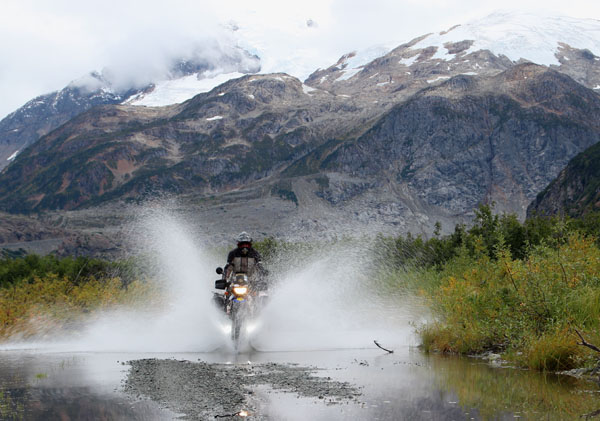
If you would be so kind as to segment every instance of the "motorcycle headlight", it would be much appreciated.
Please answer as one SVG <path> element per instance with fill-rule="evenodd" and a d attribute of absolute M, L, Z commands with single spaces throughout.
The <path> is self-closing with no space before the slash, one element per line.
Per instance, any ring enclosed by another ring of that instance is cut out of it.
<path fill-rule="evenodd" d="M 243 295 L 247 294 L 248 290 L 248 287 L 246 286 L 234 286 L 233 288 L 233 292 L 237 295 Z"/>

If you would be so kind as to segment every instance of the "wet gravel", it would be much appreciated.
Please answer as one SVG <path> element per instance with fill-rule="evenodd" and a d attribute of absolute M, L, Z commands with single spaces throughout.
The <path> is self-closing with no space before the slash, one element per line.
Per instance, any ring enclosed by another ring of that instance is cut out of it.
<path fill-rule="evenodd" d="M 293 393 L 299 396 L 315 398 L 331 404 L 347 402 L 360 396 L 360 390 L 355 386 L 326 377 L 314 375 L 321 369 L 314 367 L 307 367 L 291 364 L 268 363 L 250 364 L 222 364 L 169 359 L 142 359 L 127 362 L 131 367 L 124 382 L 124 391 L 136 399 L 150 399 L 159 403 L 174 412 L 182 415 L 182 419 L 239 419 L 240 411 L 248 411 L 250 419 L 261 420 L 269 419 L 265 414 L 261 414 L 264 404 L 254 393 L 254 388 L 263 384 L 274 390 Z"/>

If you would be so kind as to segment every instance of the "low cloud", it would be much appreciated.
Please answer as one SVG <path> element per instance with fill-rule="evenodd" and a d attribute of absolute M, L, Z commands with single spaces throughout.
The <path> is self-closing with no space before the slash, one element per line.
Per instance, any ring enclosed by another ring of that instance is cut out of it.
<path fill-rule="evenodd" d="M 256 0 L 250 3 L 240 0 L 226 0 L 217 3 L 201 0 L 174 0 L 170 2 L 151 0 L 142 3 L 131 0 L 108 0 L 93 3 L 70 0 L 4 0 L 0 5 L 0 55 L 2 59 L 0 70 L 0 119 L 35 96 L 61 88 L 91 71 L 101 72 L 118 90 L 130 86 L 141 86 L 165 76 L 173 71 L 173 62 L 178 57 L 226 63 L 240 53 L 239 46 L 253 54 L 260 55 L 262 72 L 283 71 L 303 79 L 317 68 L 329 66 L 343 54 L 353 50 L 361 50 L 375 44 L 396 45 L 428 32 L 437 31 L 489 13 L 497 7 L 497 2 L 466 0 L 459 4 L 442 0 L 373 0 L 368 6 L 357 0 L 306 0 L 299 4 Z M 541 8 L 578 17 L 600 17 L 600 4 L 591 6 L 587 0 L 573 0 L 567 4 L 558 0 L 507 0 L 502 7 L 524 8 Z M 248 67 L 256 66 L 256 62 L 250 58 L 247 63 Z"/>

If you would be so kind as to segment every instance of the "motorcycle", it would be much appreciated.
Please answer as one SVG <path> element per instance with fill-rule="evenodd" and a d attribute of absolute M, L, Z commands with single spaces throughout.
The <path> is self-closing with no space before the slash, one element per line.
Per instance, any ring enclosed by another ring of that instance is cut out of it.
<path fill-rule="evenodd" d="M 237 350 L 244 337 L 247 329 L 247 322 L 253 319 L 257 314 L 259 305 L 267 294 L 263 291 L 259 291 L 250 283 L 246 273 L 236 273 L 229 276 L 229 280 L 225 279 L 220 279 L 215 281 L 215 289 L 224 290 L 223 296 L 216 300 L 218 304 L 222 306 L 223 311 L 228 315 L 231 321 L 231 338 Z M 223 269 L 219 266 L 216 271 L 219 275 L 223 275 Z"/>

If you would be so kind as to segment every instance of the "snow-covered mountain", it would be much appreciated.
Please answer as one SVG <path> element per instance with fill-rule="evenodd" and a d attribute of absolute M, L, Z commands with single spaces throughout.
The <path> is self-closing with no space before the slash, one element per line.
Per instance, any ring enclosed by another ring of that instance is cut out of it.
<path fill-rule="evenodd" d="M 184 101 L 201 92 L 205 92 L 229 79 L 260 71 L 260 59 L 240 48 L 229 46 L 216 55 L 213 51 L 209 56 L 203 55 L 201 51 L 173 60 L 165 72 L 153 74 L 156 79 L 131 80 L 126 83 L 110 69 L 105 69 L 101 72 L 92 72 L 72 82 L 61 90 L 36 97 L 0 121 L 0 170 L 12 162 L 21 151 L 41 137 L 76 116 L 95 106 L 124 103 L 151 106 L 163 106 Z"/>
<path fill-rule="evenodd" d="M 575 51 L 600 55 L 600 21 L 589 19 L 579 19 L 558 15 L 531 12 L 499 11 L 484 18 L 453 27 L 441 32 L 424 35 L 408 43 L 405 48 L 388 45 L 376 45 L 364 50 L 346 54 L 333 66 L 329 68 L 335 74 L 329 77 L 322 75 L 316 81 L 314 75 L 323 71 L 318 70 L 308 79 L 326 89 L 327 83 L 348 81 L 375 62 L 386 61 L 386 55 L 392 57 L 402 50 L 401 56 L 395 65 L 400 74 L 407 75 L 406 68 L 412 68 L 413 64 L 428 62 L 443 66 L 441 62 L 448 62 L 445 73 L 436 68 L 433 76 L 424 75 L 428 84 L 444 80 L 458 73 L 473 75 L 479 74 L 484 66 L 490 67 L 488 63 L 469 62 L 466 56 L 486 50 L 504 62 L 503 66 L 492 66 L 494 72 L 503 71 L 512 64 L 522 61 L 530 61 L 540 65 L 562 67 L 562 71 L 589 87 L 600 89 L 600 77 L 589 76 L 590 71 L 579 63 L 569 63 Z M 210 70 L 199 74 L 157 81 L 153 89 L 130 97 L 125 102 L 132 105 L 161 106 L 182 102 L 200 93 L 209 91 L 220 84 L 249 72 L 227 72 Z M 285 71 L 301 80 L 307 63 L 293 63 L 293 57 L 288 60 L 278 59 L 278 63 L 285 68 L 276 71 Z M 388 85 L 394 85 L 394 81 L 376 78 L 374 85 L 379 88 Z M 451 66 L 453 61 L 462 58 L 465 63 L 461 66 Z M 421 72 L 417 71 L 412 77 L 418 77 Z M 599 82 L 590 86 L 593 82 L 587 79 Z"/>
<path fill-rule="evenodd" d="M 600 21 L 591 19 L 577 19 L 558 15 L 524 12 L 505 11 L 492 14 L 483 19 L 463 25 L 458 25 L 446 31 L 436 34 L 430 34 L 414 45 L 413 49 L 420 49 L 432 46 L 437 47 L 437 52 L 432 58 L 451 60 L 455 55 L 445 46 L 466 40 L 474 41 L 465 54 L 480 50 L 488 50 L 497 56 L 504 55 L 513 61 L 526 60 L 542 65 L 560 65 L 560 58 L 564 56 L 565 44 L 576 49 L 587 49 L 595 53 L 600 53 Z"/>
<path fill-rule="evenodd" d="M 307 83 L 312 86 L 340 93 L 355 89 L 357 84 L 383 90 L 392 90 L 418 81 L 423 82 L 420 87 L 447 79 L 458 74 L 472 75 L 497 73 L 519 62 L 526 61 L 552 67 L 570 76 L 587 87 L 600 89 L 599 57 L 600 53 L 600 21 L 591 19 L 577 19 L 554 14 L 509 11 L 500 11 L 478 20 L 455 26 L 442 32 L 423 35 L 393 49 L 380 49 L 354 52 L 344 55 L 338 62 L 326 69 L 317 71 L 310 76 Z"/>

